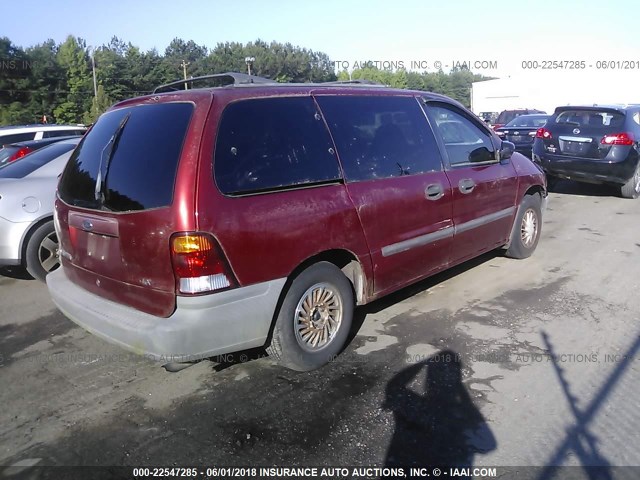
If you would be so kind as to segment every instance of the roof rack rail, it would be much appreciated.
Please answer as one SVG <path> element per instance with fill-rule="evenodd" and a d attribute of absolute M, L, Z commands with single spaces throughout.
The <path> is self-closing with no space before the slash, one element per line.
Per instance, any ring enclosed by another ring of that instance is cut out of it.
<path fill-rule="evenodd" d="M 377 82 L 369 80 L 363 79 L 356 79 L 352 80 L 343 80 L 327 82 L 323 82 L 322 85 L 331 85 L 352 84 L 357 84 L 374 86 L 387 87 L 387 85 Z"/>
<path fill-rule="evenodd" d="M 223 81 L 222 86 L 238 84 L 267 83 L 275 83 L 275 81 L 262 77 L 255 76 L 242 73 L 232 72 L 226 72 L 226 73 L 206 75 L 182 80 L 178 80 L 156 87 L 153 91 L 154 94 L 163 92 L 174 91 L 185 89 L 186 85 L 192 84 L 195 82 L 210 79 L 218 79 Z"/>

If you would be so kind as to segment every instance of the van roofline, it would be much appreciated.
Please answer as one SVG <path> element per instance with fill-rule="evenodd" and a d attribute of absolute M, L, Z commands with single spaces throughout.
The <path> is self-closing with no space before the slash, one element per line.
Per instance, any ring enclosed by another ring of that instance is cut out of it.
<path fill-rule="evenodd" d="M 224 82 L 222 85 L 210 87 L 198 87 L 190 89 L 218 89 L 231 86 L 236 87 L 249 87 L 269 85 L 274 87 L 287 86 L 323 86 L 328 85 L 341 86 L 345 85 L 350 86 L 373 86 L 387 88 L 389 86 L 365 79 L 360 79 L 340 81 L 320 82 L 296 83 L 278 82 L 274 80 L 263 77 L 234 72 L 226 72 L 226 73 L 206 75 L 187 79 L 176 80 L 172 82 L 158 86 L 153 90 L 153 94 L 188 90 L 187 86 L 200 81 L 207 80 L 218 80 Z"/>

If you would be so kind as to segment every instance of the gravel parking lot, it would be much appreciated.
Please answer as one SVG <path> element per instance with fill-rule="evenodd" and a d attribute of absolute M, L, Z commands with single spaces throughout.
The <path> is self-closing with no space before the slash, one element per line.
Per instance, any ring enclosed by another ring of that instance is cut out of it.
<path fill-rule="evenodd" d="M 561 182 L 551 196 L 538 249 L 532 258 L 517 262 L 492 253 L 362 308 L 357 313 L 359 329 L 345 352 L 331 366 L 300 375 L 277 366 L 259 350 L 223 359 L 220 364 L 206 361 L 175 374 L 108 344 L 75 326 L 53 307 L 43 283 L 21 279 L 21 272 L 4 270 L 0 286 L 0 465 L 323 465 L 466 464 L 499 466 L 563 464 L 616 466 L 640 464 L 639 367 L 640 201 L 618 199 L 608 188 Z"/>

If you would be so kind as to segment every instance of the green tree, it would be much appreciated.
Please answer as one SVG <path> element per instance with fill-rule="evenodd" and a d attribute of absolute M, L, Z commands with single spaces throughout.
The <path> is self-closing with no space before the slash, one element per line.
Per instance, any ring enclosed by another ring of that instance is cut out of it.
<path fill-rule="evenodd" d="M 67 88 L 67 92 L 66 99 L 55 108 L 54 113 L 57 123 L 65 122 L 72 123 L 80 122 L 91 105 L 92 82 L 89 70 L 85 42 L 70 35 L 65 42 L 61 45 L 57 53 L 57 58 L 60 66 L 66 70 Z"/>
<path fill-rule="evenodd" d="M 4 124 L 33 122 L 30 113 L 21 108 L 23 104 L 27 102 L 29 98 L 29 85 L 30 81 L 29 62 L 28 56 L 23 49 L 14 45 L 6 36 L 0 39 L 0 104 L 2 107 L 0 110 L 0 122 Z"/>
<path fill-rule="evenodd" d="M 105 92 L 104 88 L 102 84 L 97 86 L 97 96 L 93 98 L 91 107 L 90 111 L 85 113 L 84 118 L 84 123 L 91 124 L 95 122 L 102 113 L 103 113 L 111 106 L 112 102 L 108 95 Z"/>
<path fill-rule="evenodd" d="M 30 115 L 32 121 L 41 121 L 43 117 L 52 118 L 54 111 L 66 96 L 66 72 L 57 61 L 58 45 L 50 39 L 40 44 L 28 48 L 26 52 L 29 58 L 30 72 L 30 80 L 29 85 L 30 95 L 24 106 L 25 111 Z"/>

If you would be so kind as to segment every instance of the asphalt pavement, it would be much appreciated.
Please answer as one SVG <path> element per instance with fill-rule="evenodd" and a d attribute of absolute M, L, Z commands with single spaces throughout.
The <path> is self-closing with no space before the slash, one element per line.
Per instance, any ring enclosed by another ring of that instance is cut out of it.
<path fill-rule="evenodd" d="M 0 452 L 0 477 L 9 475 L 8 466 L 19 465 L 22 473 L 37 465 L 164 465 L 168 466 L 257 465 L 485 465 L 490 466 L 599 465 L 605 467 L 640 465 L 640 416 L 638 412 L 640 386 L 640 200 L 619 199 L 609 188 L 561 182 L 551 195 L 537 252 L 528 260 L 512 260 L 493 252 L 357 310 L 354 337 L 345 352 L 333 363 L 317 371 L 301 374 L 282 369 L 259 350 L 201 362 L 179 373 L 169 373 L 149 361 L 108 344 L 74 325 L 55 309 L 43 284 L 25 278 L 21 271 L 3 269 L 0 280 Z"/>

